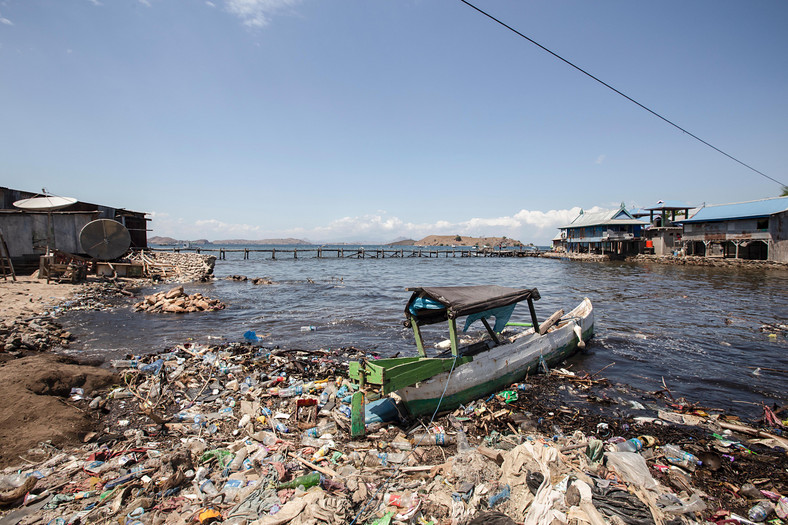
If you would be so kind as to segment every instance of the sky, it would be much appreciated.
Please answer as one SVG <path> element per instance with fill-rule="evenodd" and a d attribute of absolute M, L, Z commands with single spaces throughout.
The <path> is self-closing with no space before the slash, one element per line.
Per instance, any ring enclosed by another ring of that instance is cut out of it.
<path fill-rule="evenodd" d="M 0 186 L 77 198 L 84 201 L 149 213 L 151 235 L 184 239 L 262 239 L 291 237 L 318 242 L 383 242 L 429 235 L 503 236 L 544 245 L 582 210 L 654 206 L 658 200 L 679 200 L 691 205 L 737 202 L 778 196 L 788 177 L 788 1 L 711 0 L 643 2 L 616 0 L 472 0 L 475 6 L 699 138 L 774 179 L 770 180 L 691 137 L 458 0 L 0 0 Z"/>

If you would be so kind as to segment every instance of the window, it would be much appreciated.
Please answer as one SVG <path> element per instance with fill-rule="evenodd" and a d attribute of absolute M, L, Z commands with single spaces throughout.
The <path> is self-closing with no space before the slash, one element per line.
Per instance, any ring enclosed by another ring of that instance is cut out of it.
<path fill-rule="evenodd" d="M 769 226 L 769 221 L 768 217 L 763 219 L 758 219 L 756 223 L 756 229 L 760 231 L 764 231 L 768 230 Z"/>

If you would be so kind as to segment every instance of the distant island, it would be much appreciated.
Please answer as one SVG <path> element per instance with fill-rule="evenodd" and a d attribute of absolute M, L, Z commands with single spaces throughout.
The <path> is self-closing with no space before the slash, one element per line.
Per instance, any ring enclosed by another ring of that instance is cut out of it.
<path fill-rule="evenodd" d="M 292 238 L 251 240 L 239 239 L 233 239 L 209 241 L 207 239 L 187 240 L 180 240 L 169 237 L 154 236 L 147 239 L 148 243 L 161 246 L 170 246 L 193 245 L 197 246 L 212 245 L 311 245 L 312 243 L 304 240 Z"/>
<path fill-rule="evenodd" d="M 430 235 L 418 241 L 407 240 L 394 243 L 391 245 L 406 245 L 404 244 L 419 246 L 470 246 L 482 248 L 483 247 L 522 247 L 523 245 L 520 241 L 503 237 L 475 237 L 456 235 Z"/>
<path fill-rule="evenodd" d="M 504 237 L 475 237 L 456 235 L 430 235 L 420 240 L 404 239 L 385 244 L 389 246 L 462 246 L 483 248 L 488 247 L 522 247 L 523 245 L 520 241 Z M 244 245 L 248 246 L 261 245 L 312 245 L 317 244 L 305 240 L 292 238 L 255 240 L 235 239 L 209 241 L 205 239 L 189 240 L 180 240 L 163 236 L 153 236 L 148 239 L 149 244 L 161 246 L 179 246 Z M 341 245 L 349 243 L 316 243 L 320 244 L 328 244 Z"/>

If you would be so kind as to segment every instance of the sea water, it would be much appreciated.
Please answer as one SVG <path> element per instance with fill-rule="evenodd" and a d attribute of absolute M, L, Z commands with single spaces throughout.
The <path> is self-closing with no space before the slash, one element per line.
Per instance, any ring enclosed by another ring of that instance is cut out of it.
<path fill-rule="evenodd" d="M 771 336 L 760 329 L 763 324 L 788 322 L 788 272 L 781 270 L 758 270 L 616 262 L 582 262 L 536 258 L 425 257 L 345 259 L 289 256 L 278 248 L 276 261 L 268 254 L 252 253 L 246 261 L 241 253 L 227 253 L 227 260 L 217 260 L 213 282 L 187 284 L 184 288 L 227 303 L 226 310 L 179 315 L 133 312 L 131 298 L 110 311 L 69 312 L 60 320 L 77 338 L 68 352 L 109 360 L 132 354 L 159 352 L 185 342 L 213 344 L 243 340 L 243 334 L 252 329 L 266 345 L 309 350 L 355 348 L 388 356 L 414 354 L 412 331 L 403 326 L 405 304 L 410 295 L 406 287 L 492 284 L 539 289 L 542 299 L 534 303 L 540 320 L 562 307 L 567 312 L 589 296 L 595 309 L 595 335 L 586 352 L 569 360 L 571 370 L 594 372 L 606 367 L 601 376 L 651 392 L 667 386 L 674 396 L 739 413 L 757 411 L 756 402 L 788 403 L 788 340 L 784 333 Z M 270 278 L 276 284 L 262 285 L 225 279 L 229 275 Z M 444 325 L 425 330 L 428 345 L 446 337 Z M 519 305 L 511 320 L 530 321 L 527 307 Z M 172 286 L 161 285 L 142 290 L 148 294 Z"/>

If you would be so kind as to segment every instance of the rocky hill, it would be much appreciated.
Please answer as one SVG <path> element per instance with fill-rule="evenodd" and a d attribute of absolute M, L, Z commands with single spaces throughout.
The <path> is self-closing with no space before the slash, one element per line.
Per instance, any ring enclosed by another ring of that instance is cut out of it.
<path fill-rule="evenodd" d="M 413 243 L 413 245 L 420 246 L 476 246 L 480 248 L 485 247 L 519 247 L 524 245 L 520 241 L 503 237 L 475 237 L 455 235 L 456 236 L 448 235 L 430 235 L 420 240 Z"/>

